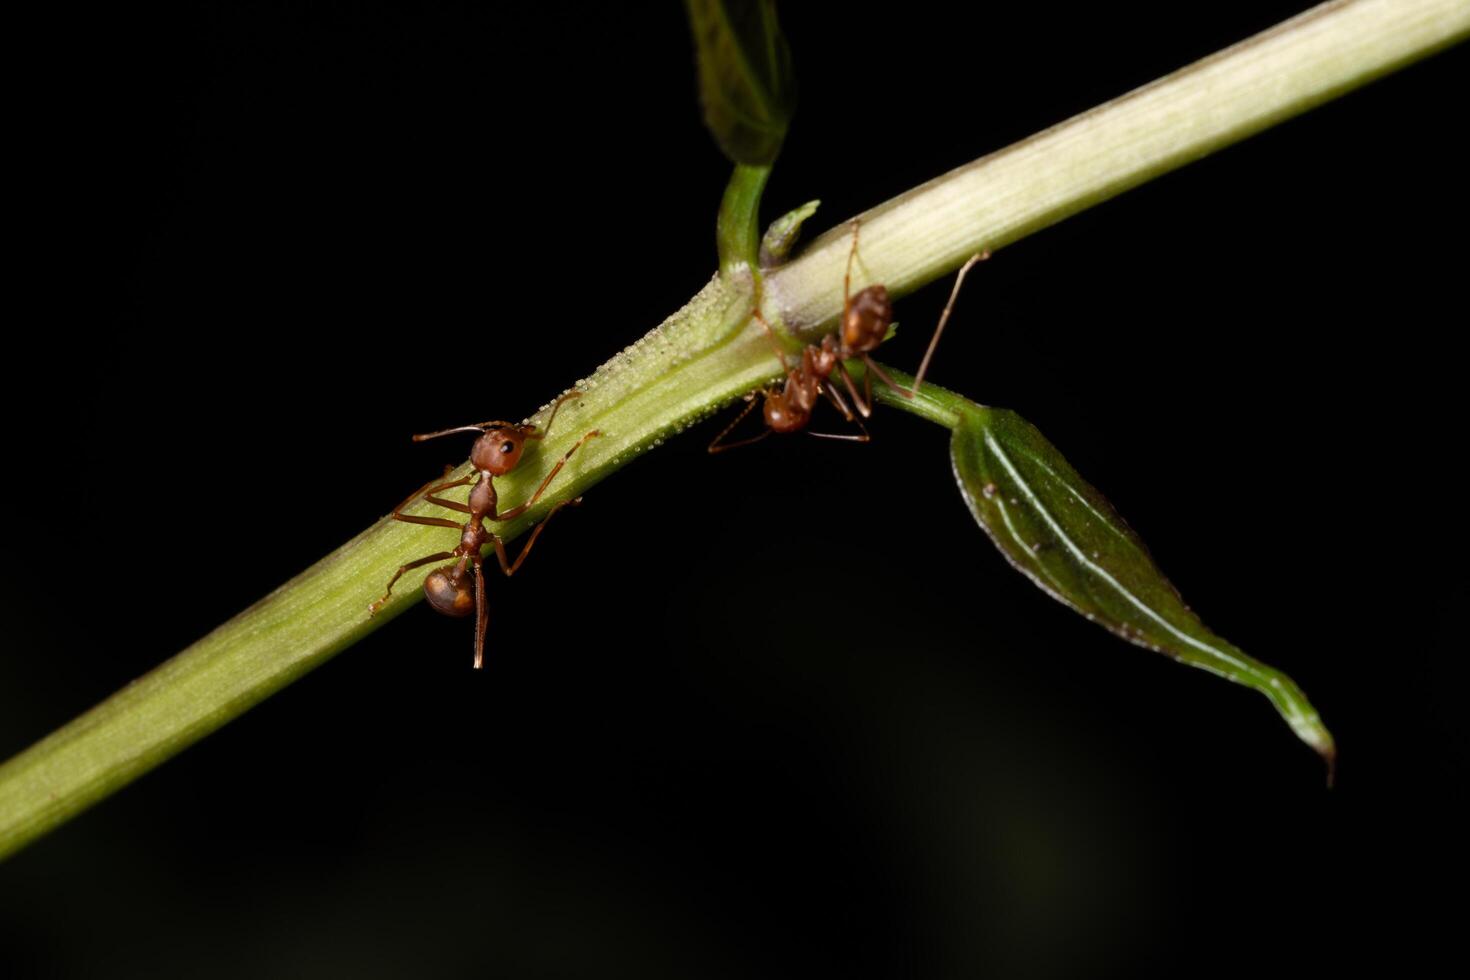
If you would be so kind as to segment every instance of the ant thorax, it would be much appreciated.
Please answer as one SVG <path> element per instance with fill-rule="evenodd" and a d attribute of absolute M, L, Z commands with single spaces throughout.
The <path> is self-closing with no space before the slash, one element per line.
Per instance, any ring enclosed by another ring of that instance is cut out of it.
<path fill-rule="evenodd" d="M 482 469 L 480 479 L 471 490 L 468 501 L 471 514 L 478 518 L 484 516 L 496 514 L 498 505 L 498 494 L 495 489 L 489 472 Z"/>

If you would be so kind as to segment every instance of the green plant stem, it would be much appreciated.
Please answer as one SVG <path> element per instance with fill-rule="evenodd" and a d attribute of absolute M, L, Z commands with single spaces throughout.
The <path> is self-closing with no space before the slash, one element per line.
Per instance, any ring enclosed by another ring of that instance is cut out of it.
<path fill-rule="evenodd" d="M 900 296 L 951 270 L 982 246 L 994 249 L 1447 45 L 1470 33 L 1470 4 L 1462 0 L 1348 0 L 1323 5 L 1238 46 L 914 190 L 863 216 L 861 279 L 884 282 Z M 124 785 L 335 654 L 417 601 L 425 569 L 404 576 L 388 606 L 372 620 L 365 609 L 392 570 L 404 561 L 443 547 L 443 530 L 384 520 L 138 681 L 0 767 L 0 858 Z M 750 316 L 753 276 L 716 277 L 687 305 L 580 385 L 584 397 L 566 405 L 537 456 L 497 483 L 505 507 L 525 499 L 554 461 L 590 428 L 604 432 L 578 452 L 536 509 L 496 529 L 509 539 L 523 532 L 557 502 L 579 495 L 642 452 L 779 373 L 768 338 Z M 818 241 L 796 261 L 767 274 L 763 305 L 768 315 L 808 338 L 833 321 L 841 307 L 841 279 L 849 232 L 842 226 Z M 937 401 L 931 408 L 939 422 L 948 409 Z"/>
<path fill-rule="evenodd" d="M 717 242 L 722 274 L 729 277 L 756 270 L 761 234 L 759 223 L 759 205 L 765 185 L 770 175 L 771 167 L 737 164 L 727 185 L 717 217 Z"/>
<path fill-rule="evenodd" d="M 985 249 L 996 250 L 1104 200 L 1269 127 L 1470 35 L 1470 4 L 1462 0 L 1337 0 L 1323 4 L 1245 41 L 1023 141 L 939 177 L 862 215 L 860 269 L 864 281 L 885 283 L 891 292 L 903 294 L 956 269 L 968 256 Z M 839 303 L 851 229 L 838 228 L 809 245 L 794 263 L 766 275 L 767 300 L 778 305 L 787 328 L 807 340 L 827 324 Z"/>

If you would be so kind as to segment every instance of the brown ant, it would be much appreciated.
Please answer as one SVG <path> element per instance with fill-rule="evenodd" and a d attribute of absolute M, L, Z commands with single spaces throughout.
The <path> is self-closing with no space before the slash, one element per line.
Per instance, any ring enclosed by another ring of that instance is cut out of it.
<path fill-rule="evenodd" d="M 480 432 L 468 457 L 475 471 L 459 479 L 438 483 L 430 481 L 394 508 L 390 518 L 403 522 L 461 529 L 460 543 L 454 550 L 435 553 L 405 564 L 391 578 L 383 596 L 368 606 L 371 617 L 388 601 L 394 584 L 405 572 L 428 563 L 446 559 L 457 559 L 427 576 L 423 585 L 429 604 L 440 613 L 457 618 L 476 612 L 474 668 L 481 669 L 488 617 L 483 570 L 483 547 L 492 544 L 504 575 L 511 576 L 518 569 L 551 517 L 568 504 L 580 504 L 581 497 L 557 504 L 535 528 L 513 563 L 508 559 L 502 538 L 484 527 L 483 520 L 502 521 L 513 519 L 533 507 L 573 453 L 587 440 L 601 435 L 596 429 L 587 433 L 557 462 L 528 501 L 503 513 L 498 512 L 498 497 L 492 478 L 510 473 L 520 461 L 525 441 L 544 439 L 562 403 L 580 395 L 576 391 L 558 398 L 542 431 L 534 425 L 494 421 L 412 436 L 415 443 L 459 432 Z M 402 513 L 403 509 L 422 495 L 425 501 L 468 515 L 462 525 L 446 518 L 416 516 Z M 443 491 L 470 483 L 478 477 L 465 504 L 435 496 Z M 473 569 L 473 599 L 468 574 Z M 447 467 L 441 481 L 454 467 Z"/>
<path fill-rule="evenodd" d="M 884 284 L 871 284 L 852 295 L 850 287 L 852 266 L 857 252 L 859 226 L 856 220 L 844 278 L 844 298 L 838 333 L 825 335 L 819 344 L 809 344 L 802 350 L 800 363 L 792 368 L 758 307 L 754 314 L 771 338 L 787 378 L 780 390 L 773 385 L 763 389 L 765 430 L 758 436 L 732 443 L 721 442 L 756 406 L 753 394 L 746 408 L 709 444 L 708 451 L 713 453 L 758 442 L 772 433 L 798 432 L 807 426 L 819 394 L 826 396 L 850 423 L 856 424 L 861 434 L 853 435 L 811 432 L 813 436 L 862 442 L 870 441 L 867 430 L 855 416 L 842 395 L 829 381 L 833 373 L 838 373 L 861 418 L 869 418 L 872 410 L 871 380 L 874 375 L 903 397 L 912 398 L 925 374 L 967 272 L 978 262 L 990 257 L 988 250 L 975 254 L 962 267 L 910 389 L 898 385 L 869 355 L 882 343 L 892 325 L 892 305 Z M 864 366 L 864 395 L 860 395 L 844 361 L 861 356 Z"/>

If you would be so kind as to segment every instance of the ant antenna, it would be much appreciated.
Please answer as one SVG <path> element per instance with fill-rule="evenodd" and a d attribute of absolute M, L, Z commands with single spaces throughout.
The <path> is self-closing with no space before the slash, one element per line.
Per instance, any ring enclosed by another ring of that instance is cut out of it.
<path fill-rule="evenodd" d="M 425 441 L 451 434 L 466 432 L 473 432 L 482 433 L 494 429 L 514 427 L 512 423 L 501 421 L 493 421 L 473 425 L 461 426 L 425 434 L 416 434 L 412 436 L 412 441 L 417 442 Z"/>
<path fill-rule="evenodd" d="M 549 430 L 562 404 L 571 399 L 581 397 L 582 392 L 574 389 L 559 397 L 554 404 L 551 412 L 544 426 L 538 432 L 534 426 L 527 427 L 532 430 L 523 432 L 526 438 L 536 440 L 542 439 Z"/>

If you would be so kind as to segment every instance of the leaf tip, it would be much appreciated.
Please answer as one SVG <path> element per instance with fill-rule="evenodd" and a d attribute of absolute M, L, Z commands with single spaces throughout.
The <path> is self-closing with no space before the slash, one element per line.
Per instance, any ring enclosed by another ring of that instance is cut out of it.
<path fill-rule="evenodd" d="M 759 262 L 762 269 L 772 268 L 785 260 L 790 254 L 800 237 L 803 224 L 816 212 L 820 204 L 820 200 L 812 200 L 779 218 L 769 226 L 762 240 L 759 252 Z"/>
<path fill-rule="evenodd" d="M 1287 720 L 1296 736 L 1318 753 L 1326 767 L 1326 785 L 1330 789 L 1334 786 L 1337 757 L 1337 751 L 1334 738 L 1315 711 L 1291 712 L 1287 716 Z"/>

